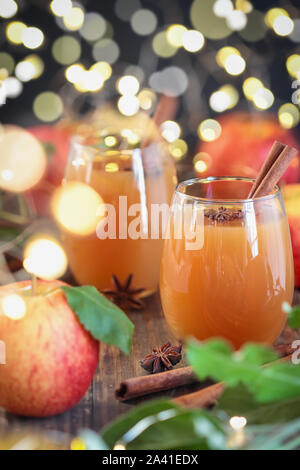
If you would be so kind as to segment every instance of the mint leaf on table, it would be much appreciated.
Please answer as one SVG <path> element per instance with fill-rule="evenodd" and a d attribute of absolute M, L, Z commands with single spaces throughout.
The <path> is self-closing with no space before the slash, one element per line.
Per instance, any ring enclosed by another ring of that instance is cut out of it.
<path fill-rule="evenodd" d="M 225 389 L 218 401 L 215 411 L 223 410 L 229 416 L 243 416 L 247 418 L 248 424 L 267 424 L 287 422 L 300 416 L 300 396 L 283 400 L 264 403 L 258 402 L 253 395 L 244 384 L 240 384 L 234 387 L 229 387 Z"/>
<path fill-rule="evenodd" d="M 187 346 L 187 359 L 200 379 L 205 379 L 209 377 L 217 381 L 225 382 L 229 386 L 234 386 L 241 382 L 246 385 L 249 390 L 258 402 L 265 402 L 291 398 L 296 397 L 300 395 L 300 365 L 295 365 L 290 362 L 288 363 L 280 362 L 264 367 L 260 367 L 266 363 L 272 361 L 278 357 L 272 350 L 265 346 L 252 343 L 246 344 L 239 352 L 234 352 L 228 343 L 220 339 L 216 339 L 203 342 L 190 341 Z"/>
<path fill-rule="evenodd" d="M 119 347 L 124 353 L 129 354 L 131 348 L 134 326 L 125 313 L 118 307 L 110 301 L 93 286 L 84 286 L 78 287 L 62 286 L 61 288 L 64 292 L 67 298 L 68 303 L 77 316 L 82 325 L 91 333 L 94 338 L 105 343 Z"/>
<path fill-rule="evenodd" d="M 117 442 L 125 444 L 127 450 L 133 449 L 136 450 L 161 449 L 165 450 L 174 449 L 196 449 L 200 450 L 209 449 L 218 449 L 225 448 L 226 440 L 224 423 L 207 411 L 184 409 L 167 400 L 157 400 L 138 406 L 133 410 L 119 418 L 104 429 L 102 433 L 102 437 L 112 449 Z"/>
<path fill-rule="evenodd" d="M 284 302 L 282 306 L 283 311 L 287 313 L 288 317 L 288 323 L 291 328 L 295 329 L 300 328 L 300 306 L 296 306 L 292 307 L 288 302 Z"/>

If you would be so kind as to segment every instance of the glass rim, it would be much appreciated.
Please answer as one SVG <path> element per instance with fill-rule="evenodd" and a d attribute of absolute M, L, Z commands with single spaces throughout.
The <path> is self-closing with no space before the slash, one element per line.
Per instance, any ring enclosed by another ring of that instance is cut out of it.
<path fill-rule="evenodd" d="M 244 199 L 227 199 L 223 198 L 223 199 L 217 198 L 219 199 L 201 197 L 187 194 L 183 192 L 183 188 L 186 188 L 191 185 L 197 183 L 206 183 L 216 181 L 237 181 L 254 182 L 255 178 L 244 177 L 236 176 L 213 176 L 209 177 L 201 177 L 191 178 L 178 183 L 175 189 L 175 194 L 177 194 L 181 197 L 197 201 L 204 204 L 234 204 L 257 203 L 263 201 L 269 200 L 277 197 L 281 193 L 279 185 L 275 185 L 274 190 L 271 194 L 254 198 Z"/>

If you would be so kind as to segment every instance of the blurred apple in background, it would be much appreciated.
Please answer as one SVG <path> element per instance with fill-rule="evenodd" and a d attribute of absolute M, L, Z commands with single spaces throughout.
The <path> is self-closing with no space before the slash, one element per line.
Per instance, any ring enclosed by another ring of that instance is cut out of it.
<path fill-rule="evenodd" d="M 280 141 L 286 144 L 298 148 L 298 143 L 291 131 L 283 128 L 278 122 L 277 117 L 268 114 L 238 113 L 234 112 L 223 116 L 218 119 L 222 129 L 220 136 L 214 140 L 200 143 L 197 152 L 194 162 L 194 167 L 198 176 L 217 176 L 226 175 L 252 177 L 256 177 L 258 171 L 267 155 L 270 148 L 275 140 Z M 287 183 L 293 183 L 299 181 L 300 166 L 299 157 L 296 157 L 291 164 L 283 176 L 283 180 Z M 214 139 L 213 132 L 207 134 L 208 139 Z"/>
<path fill-rule="evenodd" d="M 51 214 L 50 203 L 51 195 L 56 187 L 60 185 L 63 177 L 68 156 L 70 144 L 70 134 L 65 130 L 54 126 L 45 125 L 29 128 L 28 131 L 37 138 L 42 145 L 47 155 L 47 169 L 44 177 L 38 185 L 26 195 L 28 202 L 31 203 L 38 214 L 47 216 Z"/>
<path fill-rule="evenodd" d="M 285 185 L 282 190 L 287 214 L 289 223 L 292 243 L 294 261 L 295 271 L 295 286 L 300 288 L 300 184 Z"/>
<path fill-rule="evenodd" d="M 37 281 L 36 295 L 31 295 L 31 281 L 24 281 L 0 287 L 0 323 L 1 341 L 5 344 L 6 354 L 6 364 L 0 364 L 0 405 L 8 411 L 18 415 L 36 417 L 44 417 L 61 413 L 72 407 L 83 397 L 91 382 L 98 363 L 99 343 L 85 330 L 70 307 L 64 294 L 59 288 L 63 283 L 59 281 Z"/>

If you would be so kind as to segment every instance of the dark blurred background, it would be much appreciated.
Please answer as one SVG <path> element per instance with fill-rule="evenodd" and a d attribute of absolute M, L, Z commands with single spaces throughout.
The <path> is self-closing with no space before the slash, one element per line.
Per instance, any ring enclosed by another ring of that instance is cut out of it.
<path fill-rule="evenodd" d="M 194 152 L 197 140 L 214 140 L 204 135 L 199 126 L 204 121 L 211 118 L 218 120 L 221 114 L 241 110 L 249 112 L 272 113 L 284 129 L 297 128 L 299 117 L 298 103 L 292 103 L 292 83 L 300 70 L 300 29 L 299 0 L 268 1 L 228 0 L 163 0 L 159 1 L 127 0 L 98 1 L 94 0 L 0 0 L 1 34 L 0 66 L 8 69 L 9 77 L 6 81 L 6 103 L 0 107 L 0 121 L 28 127 L 39 124 L 52 124 L 67 116 L 78 117 L 92 109 L 100 109 L 104 103 L 111 103 L 121 114 L 134 115 L 140 108 L 152 115 L 155 111 L 161 92 L 178 98 L 177 112 L 161 130 L 171 144 L 180 137 L 178 159 Z M 137 77 L 138 82 L 124 81 L 120 91 L 118 84 L 121 76 Z M 225 47 L 235 48 L 226 51 Z"/>

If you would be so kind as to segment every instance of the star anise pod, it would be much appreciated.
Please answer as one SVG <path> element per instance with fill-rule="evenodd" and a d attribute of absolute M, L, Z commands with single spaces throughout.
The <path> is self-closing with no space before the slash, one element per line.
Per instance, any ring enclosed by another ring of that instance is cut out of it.
<path fill-rule="evenodd" d="M 170 370 L 175 365 L 182 359 L 182 345 L 176 346 L 172 346 L 170 341 L 159 348 L 154 348 L 150 354 L 146 355 L 144 359 L 140 363 L 142 367 L 146 370 L 155 374 L 156 373 L 162 372 L 167 369 Z"/>
<path fill-rule="evenodd" d="M 103 290 L 102 289 L 102 293 L 108 297 L 114 303 L 121 308 L 125 310 L 140 310 L 144 308 L 144 302 L 139 298 L 139 294 L 140 294 L 146 289 L 142 288 L 134 289 L 130 287 L 132 283 L 133 274 L 130 274 L 123 285 L 116 275 L 112 275 L 113 290 L 108 288 Z"/>
<path fill-rule="evenodd" d="M 209 219 L 218 222 L 222 222 L 234 220 L 243 217 L 243 214 L 242 210 L 238 209 L 229 209 L 225 207 L 222 206 L 217 209 L 209 209 L 205 210 L 204 215 Z"/>

